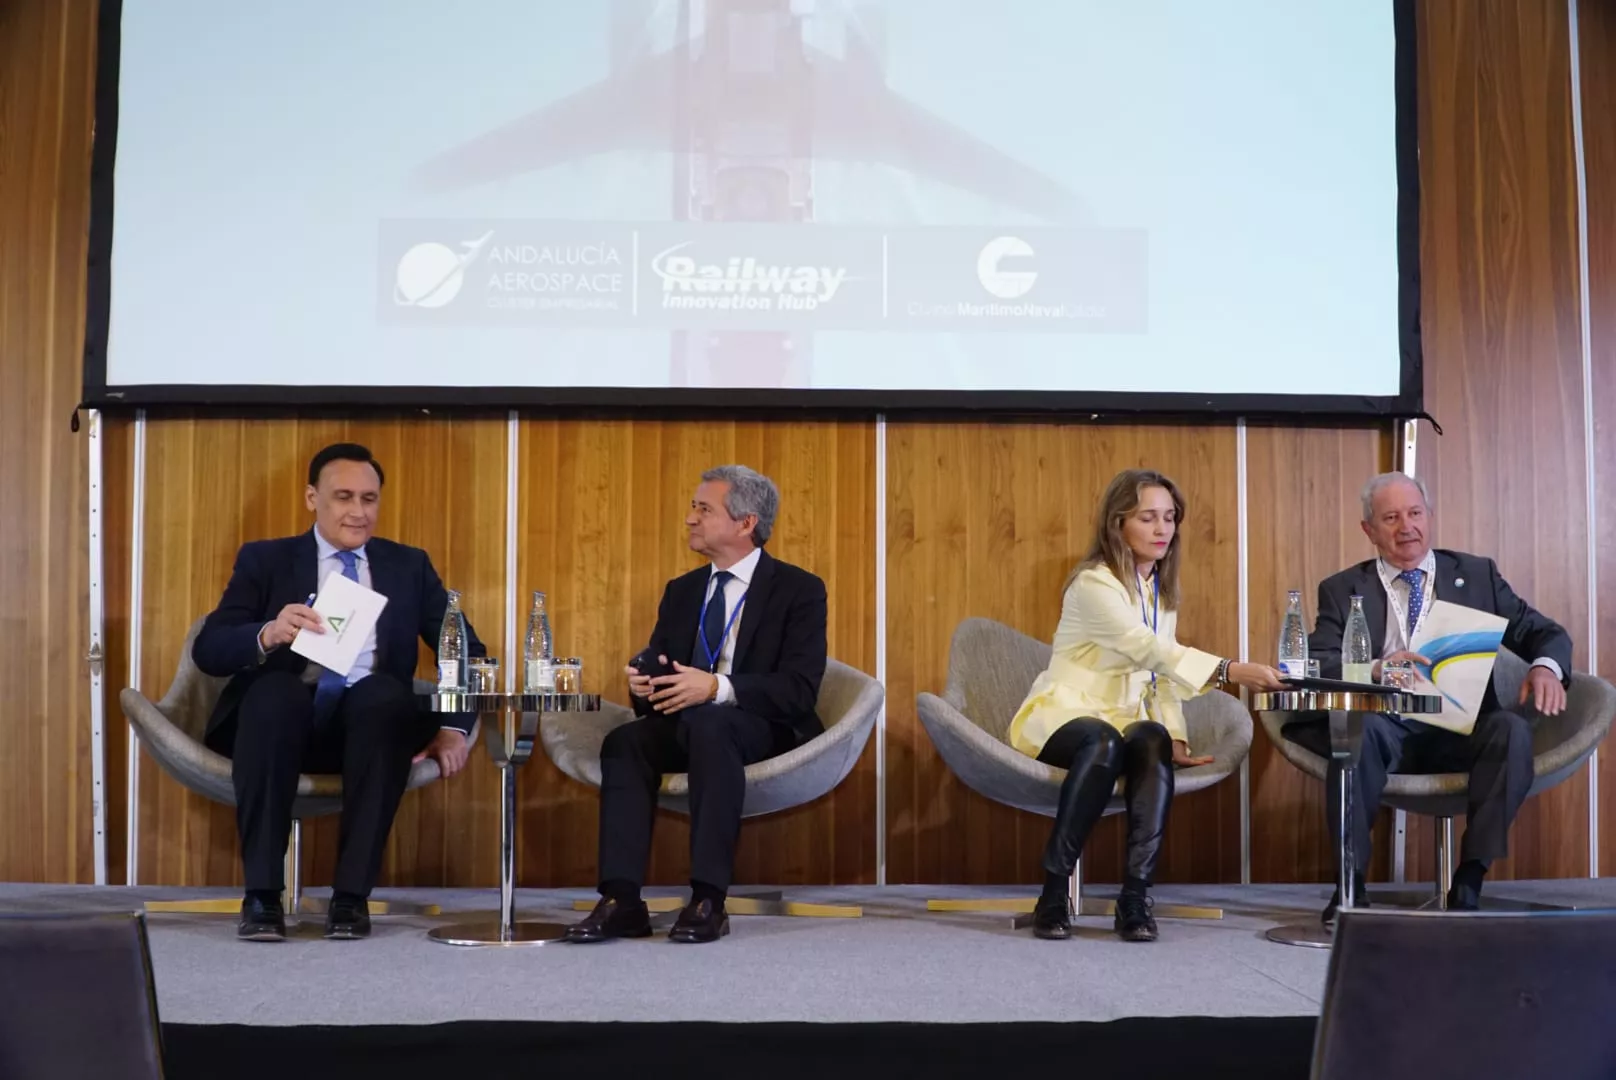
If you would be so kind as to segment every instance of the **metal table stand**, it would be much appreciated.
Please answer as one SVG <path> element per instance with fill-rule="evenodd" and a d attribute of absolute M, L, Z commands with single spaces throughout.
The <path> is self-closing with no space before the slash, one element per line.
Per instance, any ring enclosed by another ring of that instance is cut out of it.
<path fill-rule="evenodd" d="M 1332 758 L 1339 766 L 1339 787 L 1340 819 L 1332 823 L 1337 832 L 1339 911 L 1355 907 L 1354 850 L 1351 826 L 1355 766 L 1361 750 L 1364 715 L 1374 713 L 1431 714 L 1441 712 L 1440 696 L 1407 693 L 1395 687 L 1368 688 L 1352 691 L 1291 690 L 1253 695 L 1252 708 L 1263 714 L 1328 713 Z M 1281 944 L 1317 948 L 1331 948 L 1334 931 L 1319 920 L 1277 926 L 1265 932 L 1268 940 Z"/>
<path fill-rule="evenodd" d="M 599 694 L 559 693 L 458 693 L 441 691 L 422 696 L 427 708 L 437 713 L 474 714 L 480 716 L 490 755 L 501 773 L 500 838 L 500 907 L 497 917 L 488 916 L 437 927 L 427 933 L 432 940 L 449 945 L 476 946 L 543 945 L 563 938 L 567 926 L 558 922 L 516 921 L 514 912 L 515 840 L 517 799 L 516 770 L 530 759 L 543 714 L 600 709 Z"/>

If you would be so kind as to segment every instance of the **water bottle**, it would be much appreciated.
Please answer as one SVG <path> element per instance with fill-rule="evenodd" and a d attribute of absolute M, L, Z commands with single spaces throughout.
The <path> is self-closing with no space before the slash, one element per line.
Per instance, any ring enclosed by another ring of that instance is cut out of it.
<path fill-rule="evenodd" d="M 1278 647 L 1279 669 L 1284 676 L 1298 679 L 1305 678 L 1308 655 L 1308 645 L 1306 629 L 1303 620 L 1300 591 L 1291 589 L 1288 593 L 1288 606 L 1279 636 Z"/>
<path fill-rule="evenodd" d="M 447 608 L 442 622 L 437 652 L 438 672 L 438 690 L 446 692 L 464 692 L 467 688 L 467 632 L 464 616 L 460 607 L 460 595 L 457 591 L 449 590 Z"/>
<path fill-rule="evenodd" d="M 555 675 L 553 638 L 548 618 L 545 592 L 535 590 L 524 645 L 524 693 L 544 693 L 553 692 L 555 688 Z"/>
<path fill-rule="evenodd" d="M 1363 597 L 1354 594 L 1351 598 L 1351 607 L 1342 642 L 1342 678 L 1348 682 L 1371 683 L 1373 660 L 1369 626 L 1363 607 Z"/>

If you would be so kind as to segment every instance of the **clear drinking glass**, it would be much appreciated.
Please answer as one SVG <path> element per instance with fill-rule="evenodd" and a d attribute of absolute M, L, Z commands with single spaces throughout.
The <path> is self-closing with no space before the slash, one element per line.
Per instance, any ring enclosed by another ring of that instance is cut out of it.
<path fill-rule="evenodd" d="M 467 676 L 468 692 L 480 694 L 491 694 L 500 692 L 499 662 L 497 658 L 485 657 L 477 657 L 468 659 L 468 672 Z"/>
<path fill-rule="evenodd" d="M 1416 682 L 1416 672 L 1414 662 L 1407 660 L 1382 662 L 1380 681 L 1382 685 L 1397 688 L 1405 692 L 1413 690 Z"/>
<path fill-rule="evenodd" d="M 555 692 L 559 694 L 574 694 L 582 692 L 582 679 L 581 674 L 582 662 L 581 658 L 575 657 L 565 658 L 557 657 L 554 662 Z"/>

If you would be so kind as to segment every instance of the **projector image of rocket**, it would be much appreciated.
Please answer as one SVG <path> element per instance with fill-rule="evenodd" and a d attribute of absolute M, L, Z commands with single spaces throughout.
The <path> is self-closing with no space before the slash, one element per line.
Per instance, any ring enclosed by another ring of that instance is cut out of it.
<path fill-rule="evenodd" d="M 1082 215 L 1083 205 L 1063 185 L 889 89 L 884 72 L 885 17 L 878 4 L 828 0 L 612 0 L 612 74 L 600 82 L 431 158 L 412 177 L 427 192 L 459 190 L 614 151 L 673 153 L 672 221 L 810 223 L 814 221 L 814 161 L 889 166 L 999 202 L 1016 211 L 1059 223 Z M 763 387 L 808 386 L 811 334 L 764 331 L 676 331 L 673 336 L 671 384 Z M 806 19 L 841 17 L 846 29 L 844 55 L 834 56 L 811 43 Z M 673 48 L 651 52 L 652 26 L 673 16 Z"/>

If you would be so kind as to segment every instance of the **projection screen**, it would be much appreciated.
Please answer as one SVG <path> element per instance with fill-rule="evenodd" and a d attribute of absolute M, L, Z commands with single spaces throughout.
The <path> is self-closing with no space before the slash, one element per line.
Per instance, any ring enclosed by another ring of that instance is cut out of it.
<path fill-rule="evenodd" d="M 102 14 L 85 389 L 89 404 L 733 405 L 1410 417 L 1421 412 L 1413 16 L 1405 0 L 1129 0 L 296 0 L 104 0 Z"/>

